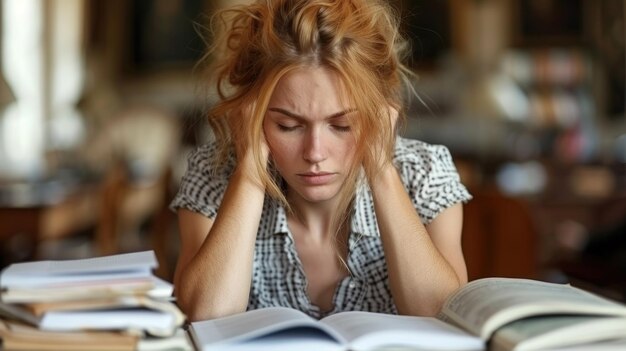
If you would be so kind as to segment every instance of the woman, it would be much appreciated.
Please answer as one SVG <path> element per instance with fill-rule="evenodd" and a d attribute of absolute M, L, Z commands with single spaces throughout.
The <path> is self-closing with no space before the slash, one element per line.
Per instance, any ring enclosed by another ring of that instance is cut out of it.
<path fill-rule="evenodd" d="M 446 297 L 468 280 L 461 248 L 462 202 L 471 198 L 459 180 L 447 148 L 395 137 L 396 123 L 402 108 L 401 91 L 410 74 L 400 61 L 403 44 L 396 19 L 383 0 L 261 0 L 219 13 L 216 24 L 222 26 L 215 36 L 211 69 L 221 98 L 208 115 L 217 141 L 199 148 L 189 159 L 189 167 L 171 207 L 178 209 L 181 249 L 175 275 L 177 301 L 190 320 L 209 319 L 267 306 L 289 306 L 318 318 L 347 309 L 414 315 L 436 315 Z"/>

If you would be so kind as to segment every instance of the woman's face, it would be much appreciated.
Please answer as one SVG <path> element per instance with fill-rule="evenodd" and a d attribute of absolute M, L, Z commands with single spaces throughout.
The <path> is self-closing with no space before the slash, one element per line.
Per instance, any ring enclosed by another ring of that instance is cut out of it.
<path fill-rule="evenodd" d="M 294 71 L 281 78 L 270 100 L 263 127 L 272 158 L 277 169 L 285 180 L 289 188 L 289 197 L 296 196 L 307 202 L 319 203 L 335 199 L 347 176 L 354 157 L 355 138 L 352 133 L 348 115 L 357 111 L 347 103 L 339 78 L 334 72 L 324 68 L 307 68 Z"/>

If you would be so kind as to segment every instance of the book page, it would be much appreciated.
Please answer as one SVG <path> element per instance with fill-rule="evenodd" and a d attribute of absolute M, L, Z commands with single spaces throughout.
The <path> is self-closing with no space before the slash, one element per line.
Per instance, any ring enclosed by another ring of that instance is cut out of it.
<path fill-rule="evenodd" d="M 325 339 L 332 338 L 339 344 L 342 340 L 339 335 L 302 312 L 297 310 L 281 307 L 275 307 L 249 311 L 222 318 L 191 323 L 190 334 L 199 350 L 209 350 L 220 345 L 229 345 L 229 349 L 239 343 L 243 344 L 248 341 L 279 332 L 298 329 L 299 340 L 303 343 L 306 339 L 302 340 L 302 331 L 306 332 L 305 328 L 319 332 L 308 334 L 311 342 L 321 337 Z M 294 337 L 288 333 L 284 333 L 277 339 L 281 342 L 286 342 Z M 267 338 L 266 342 L 273 344 L 272 338 Z M 255 339 L 255 346 L 258 341 Z"/>
<path fill-rule="evenodd" d="M 569 285 L 549 283 L 533 280 L 509 278 L 486 278 L 471 282 L 448 299 L 442 310 L 446 317 L 463 328 L 487 340 L 498 327 L 515 320 L 525 317 L 536 315 L 558 314 L 569 313 L 619 315 L 626 316 L 626 307 L 617 303 L 574 287 Z"/>
<path fill-rule="evenodd" d="M 127 296 L 146 295 L 156 300 L 167 301 L 173 301 L 173 285 L 168 282 L 153 275 L 145 277 L 83 281 L 68 282 L 55 284 L 44 286 L 20 288 L 12 288 L 5 290 L 0 293 L 0 300 L 7 303 L 44 303 L 111 298 L 121 296 Z"/>
<path fill-rule="evenodd" d="M 129 351 L 136 350 L 138 336 L 123 332 L 96 331 L 64 332 L 55 332 L 43 331 L 34 327 L 13 322 L 0 320 L 0 339 L 2 339 L 4 350 L 36 350 L 83 351 L 87 349 L 95 351 Z"/>
<path fill-rule="evenodd" d="M 623 339 L 618 339 L 600 342 L 596 343 L 568 346 L 561 348 L 554 348 L 549 351 L 622 351 L 626 350 L 626 337 L 621 338 Z"/>
<path fill-rule="evenodd" d="M 169 350 L 174 351 L 194 351 L 193 345 L 189 339 L 188 335 L 184 329 L 181 328 L 176 330 L 176 333 L 170 337 L 156 337 L 146 336 L 139 339 L 134 351 L 165 351 Z"/>
<path fill-rule="evenodd" d="M 101 280 L 123 278 L 145 277 L 151 275 L 151 270 L 158 266 L 153 250 L 133 253 L 74 260 L 44 261 L 27 262 L 13 264 L 3 270 L 0 276 L 0 287 L 5 288 L 44 286 L 48 284 L 74 282 L 84 282 L 92 280 Z"/>
<path fill-rule="evenodd" d="M 41 330 L 60 331 L 103 330 L 129 330 L 148 331 L 151 335 L 166 336 L 170 336 L 175 332 L 176 324 L 176 316 L 170 313 L 142 308 L 121 308 L 119 309 L 72 311 L 52 311 L 45 314 L 40 320 L 39 327 Z"/>
<path fill-rule="evenodd" d="M 12 320 L 22 322 L 31 325 L 35 326 L 39 324 L 39 319 L 22 306 L 9 304 L 0 301 L 0 321 L 5 320 Z"/>
<path fill-rule="evenodd" d="M 204 351 L 303 351 L 347 351 L 346 347 L 321 330 L 309 327 L 293 327 L 260 336 L 241 342 L 208 346 L 199 350 Z"/>
<path fill-rule="evenodd" d="M 155 287 L 155 281 L 149 277 L 143 277 L 141 278 L 119 279 L 57 284 L 53 286 L 39 287 L 33 287 L 9 289 L 2 291 L 0 298 L 3 302 L 10 303 L 58 302 L 113 297 L 127 295 L 147 295 L 153 298 L 163 300 L 167 300 L 164 295 L 173 288 Z M 155 295 L 151 293 L 154 289 L 158 289 Z"/>
<path fill-rule="evenodd" d="M 609 340 L 621 337 L 626 337 L 626 318 L 620 317 L 574 316 L 558 315 L 560 316 L 546 316 L 525 318 L 508 324 L 496 331 L 492 339 L 492 345 L 495 351 L 503 351 L 516 349 L 523 350 L 542 350 L 550 348 L 569 346 Z"/>
<path fill-rule="evenodd" d="M 150 278 L 153 282 L 152 287 L 147 293 L 149 297 L 162 300 L 167 300 L 172 301 L 174 300 L 173 293 L 174 288 L 173 284 L 156 276 L 152 275 L 151 274 Z"/>
<path fill-rule="evenodd" d="M 320 321 L 340 333 L 348 342 L 351 349 L 364 350 L 370 350 L 392 347 L 409 347 L 413 349 L 436 350 L 482 350 L 486 347 L 481 339 L 453 326 L 431 317 L 420 317 L 393 315 L 367 312 L 358 312 L 344 312 L 326 317 Z"/>

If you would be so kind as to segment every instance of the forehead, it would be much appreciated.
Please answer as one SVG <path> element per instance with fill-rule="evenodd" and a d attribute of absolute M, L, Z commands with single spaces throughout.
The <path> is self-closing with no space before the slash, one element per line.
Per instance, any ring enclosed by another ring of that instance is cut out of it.
<path fill-rule="evenodd" d="M 295 70 L 288 73 L 280 79 L 271 97 L 269 107 L 278 107 L 288 109 L 292 112 L 300 114 L 304 116 L 314 116 L 317 114 L 330 114 L 350 108 L 350 105 L 347 92 L 339 75 L 335 72 L 329 69 L 322 67 L 308 67 Z"/>

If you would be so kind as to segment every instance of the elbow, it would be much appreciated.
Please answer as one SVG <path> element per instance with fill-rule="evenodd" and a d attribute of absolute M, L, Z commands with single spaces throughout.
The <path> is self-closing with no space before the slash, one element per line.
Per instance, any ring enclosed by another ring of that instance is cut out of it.
<path fill-rule="evenodd" d="M 468 283 L 468 274 L 466 266 L 464 264 L 463 268 L 456 271 L 457 281 L 458 285 L 457 288 L 458 288 L 462 287 Z"/>
<path fill-rule="evenodd" d="M 189 322 L 200 320 L 197 315 L 197 310 L 195 300 L 193 296 L 194 295 L 190 288 L 181 283 L 176 286 L 174 293 L 176 300 L 177 305 L 184 314 Z"/>
<path fill-rule="evenodd" d="M 176 302 L 181 311 L 185 314 L 188 322 L 193 322 L 206 319 L 210 319 L 206 311 L 208 310 L 207 305 L 208 297 L 202 295 L 207 295 L 202 293 L 203 289 L 202 284 L 193 284 L 189 282 L 194 281 L 181 276 L 174 292 L 175 294 Z"/>
<path fill-rule="evenodd" d="M 427 294 L 422 296 L 421 303 L 415 303 L 415 298 L 410 298 L 400 299 L 405 303 L 396 304 L 397 310 L 399 314 L 404 315 L 416 316 L 433 317 L 437 316 L 441 311 L 445 303 L 450 296 L 457 291 L 460 287 L 464 285 L 460 279 L 450 279 L 449 281 L 432 290 Z"/>
<path fill-rule="evenodd" d="M 436 299 L 438 300 L 430 301 L 427 303 L 417 303 L 402 306 L 396 305 L 398 314 L 403 315 L 425 317 L 435 317 L 439 314 L 443 307 L 445 299 Z"/>
<path fill-rule="evenodd" d="M 441 311 L 445 303 L 446 299 L 449 295 L 443 295 L 438 298 L 433 299 L 429 301 L 421 303 L 404 304 L 404 306 L 396 305 L 397 310 L 398 314 L 403 315 L 425 317 L 436 317 Z"/>
<path fill-rule="evenodd" d="M 466 278 L 465 280 L 455 275 L 456 279 L 452 279 L 447 286 L 440 291 L 437 298 L 430 304 L 423 307 L 424 311 L 422 315 L 427 316 L 435 316 L 440 313 L 447 300 L 459 289 L 466 284 Z"/>
<path fill-rule="evenodd" d="M 208 289 L 200 287 L 196 284 L 182 284 L 176 291 L 176 299 L 178 306 L 185 315 L 188 322 L 193 322 L 197 321 L 214 319 L 228 316 L 246 311 L 247 307 L 247 303 L 243 304 L 230 303 L 226 300 L 211 296 Z"/>
<path fill-rule="evenodd" d="M 230 306 L 204 306 L 199 309 L 198 304 L 194 304 L 191 308 L 185 308 L 184 310 L 187 317 L 188 322 L 193 322 L 198 321 L 215 319 L 230 316 L 235 314 L 242 313 L 246 311 L 246 307 Z"/>
<path fill-rule="evenodd" d="M 195 310 L 187 316 L 188 321 L 191 322 L 215 319 L 229 316 L 245 312 L 247 308 L 232 308 L 224 307 L 222 308 L 218 307 L 213 309 L 201 310 Z"/>

